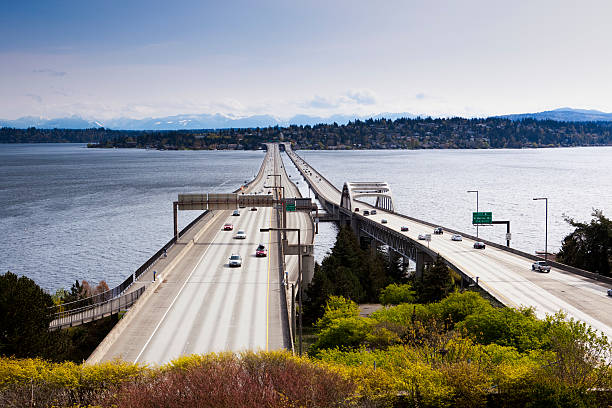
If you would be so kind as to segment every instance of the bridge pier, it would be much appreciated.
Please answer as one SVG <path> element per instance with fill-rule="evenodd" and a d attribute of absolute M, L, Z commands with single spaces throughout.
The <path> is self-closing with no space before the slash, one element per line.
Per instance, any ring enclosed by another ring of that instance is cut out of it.
<path fill-rule="evenodd" d="M 417 250 L 416 253 L 416 277 L 418 278 L 422 278 L 425 268 L 430 265 L 434 262 L 433 258 L 427 253 L 426 252 Z"/>
<path fill-rule="evenodd" d="M 315 262 L 313 254 L 302 255 L 302 271 L 304 286 L 306 289 L 313 279 Z"/>

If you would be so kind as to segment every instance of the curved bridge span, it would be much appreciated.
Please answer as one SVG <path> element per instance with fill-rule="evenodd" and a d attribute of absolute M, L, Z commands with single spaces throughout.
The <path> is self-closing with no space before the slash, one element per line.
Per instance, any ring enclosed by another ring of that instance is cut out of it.
<path fill-rule="evenodd" d="M 549 262 L 553 267 L 549 274 L 540 274 L 531 270 L 532 262 L 543 258 L 492 242 L 484 241 L 487 245 L 485 250 L 473 249 L 473 243 L 482 239 L 443 226 L 443 234 L 433 235 L 433 229 L 439 225 L 398 213 L 391 198 L 390 189 L 385 183 L 345 183 L 341 191 L 302 158 L 293 152 L 289 144 L 285 144 L 285 150 L 308 184 L 323 207 L 342 224 L 351 226 L 361 239 L 369 240 L 373 245 L 388 245 L 391 250 L 416 262 L 418 273 L 439 254 L 448 265 L 462 277 L 462 283 L 476 284 L 504 305 L 511 307 L 532 306 L 539 318 L 562 310 L 568 317 L 586 322 L 594 328 L 612 338 L 612 317 L 610 300 L 605 291 L 612 283 L 612 279 L 555 262 Z M 359 199 L 376 196 L 377 202 L 374 206 Z M 451 241 L 450 235 L 457 233 L 463 236 L 462 242 Z M 375 215 L 363 216 L 363 210 L 378 209 Z M 430 234 L 431 241 L 418 240 L 418 235 Z M 381 202 L 384 196 L 389 196 L 390 202 Z M 360 207 L 357 213 L 355 207 Z"/>

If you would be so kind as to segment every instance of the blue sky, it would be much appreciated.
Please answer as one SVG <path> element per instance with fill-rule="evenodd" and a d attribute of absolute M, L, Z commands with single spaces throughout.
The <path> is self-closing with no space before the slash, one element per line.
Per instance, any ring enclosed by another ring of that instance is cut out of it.
<path fill-rule="evenodd" d="M 236 116 L 267 114 L 285 118 L 298 114 L 320 115 L 407 112 L 418 114 L 475 116 L 544 110 L 564 106 L 612 111 L 612 23 L 612 1 L 382 1 L 179 1 L 49 1 L 5 2 L 0 18 L 0 118 L 9 119 L 30 115 L 50 118 L 77 115 L 87 118 L 146 117 L 190 113 L 219 113 Z"/>

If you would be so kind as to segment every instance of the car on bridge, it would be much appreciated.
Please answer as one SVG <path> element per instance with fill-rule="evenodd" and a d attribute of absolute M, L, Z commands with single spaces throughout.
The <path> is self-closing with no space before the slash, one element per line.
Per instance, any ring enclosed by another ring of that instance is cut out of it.
<path fill-rule="evenodd" d="M 246 234 L 244 230 L 238 230 L 238 231 L 235 236 L 235 239 L 246 239 Z"/>
<path fill-rule="evenodd" d="M 419 234 L 418 236 L 418 240 L 431 240 L 431 235 L 429 234 Z"/>
<path fill-rule="evenodd" d="M 234 230 L 232 229 L 234 228 L 233 224 L 229 223 L 225 223 L 227 224 L 224 224 L 223 230 L 228 231 Z"/>
<path fill-rule="evenodd" d="M 607 294 L 608 296 L 612 297 L 612 289 L 608 289 Z"/>
<path fill-rule="evenodd" d="M 229 267 L 241 267 L 242 261 L 242 259 L 240 255 L 236 254 L 232 254 L 229 259 Z"/>
<path fill-rule="evenodd" d="M 240 211 L 238 210 L 234 210 L 232 214 L 232 216 L 240 216 Z"/>
<path fill-rule="evenodd" d="M 369 216 L 370 214 L 369 210 L 364 210 L 363 213 L 364 216 Z"/>
<path fill-rule="evenodd" d="M 544 261 L 537 261 L 532 264 L 532 271 L 537 271 L 541 272 L 546 273 L 550 272 L 551 268 L 552 267 L 546 263 L 548 262 Z"/>
<path fill-rule="evenodd" d="M 441 227 L 438 227 L 434 228 L 434 234 L 438 235 L 442 235 L 443 233 L 443 229 Z"/>
<path fill-rule="evenodd" d="M 255 207 L 251 207 L 251 209 L 249 210 L 253 211 L 257 211 L 257 208 Z"/>
<path fill-rule="evenodd" d="M 402 232 L 404 232 L 409 231 L 409 227 L 407 226 L 403 226 L 400 228 Z"/>
<path fill-rule="evenodd" d="M 454 241 L 462 241 L 462 236 L 458 234 L 455 234 L 451 236 L 451 240 Z"/>
<path fill-rule="evenodd" d="M 473 246 L 476 249 L 485 249 L 486 246 L 485 243 L 480 241 L 476 241 Z"/>
<path fill-rule="evenodd" d="M 370 212 L 371 215 L 374 215 L 378 212 L 374 209 L 372 209 Z"/>
<path fill-rule="evenodd" d="M 355 207 L 354 211 L 357 212 L 359 212 L 359 208 L 357 207 Z"/>
<path fill-rule="evenodd" d="M 256 250 L 256 257 L 266 257 L 267 255 L 267 250 L 263 244 L 259 244 L 259 245 Z"/>
<path fill-rule="evenodd" d="M 386 224 L 387 224 L 388 220 L 387 219 L 383 219 L 382 218 L 381 223 Z"/>

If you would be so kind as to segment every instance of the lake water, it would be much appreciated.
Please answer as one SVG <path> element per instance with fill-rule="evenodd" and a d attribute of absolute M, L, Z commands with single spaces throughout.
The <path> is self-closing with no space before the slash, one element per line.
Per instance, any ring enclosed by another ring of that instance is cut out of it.
<path fill-rule="evenodd" d="M 50 291 L 69 286 L 77 279 L 95 282 L 105 278 L 110 287 L 118 284 L 168 241 L 172 234 L 172 203 L 179 193 L 216 191 L 230 192 L 257 173 L 265 152 L 221 151 L 166 151 L 127 149 L 88 149 L 79 144 L 48 144 L 20 145 L 0 144 L 0 272 L 11 271 L 31 278 Z M 465 190 L 480 190 L 480 211 L 492 211 L 495 220 L 511 220 L 512 246 L 530 252 L 544 248 L 544 201 L 533 201 L 532 197 L 549 196 L 549 248 L 555 251 L 570 228 L 563 220 L 563 214 L 582 220 L 590 219 L 592 208 L 602 209 L 607 216 L 612 215 L 612 147 L 518 150 L 333 151 L 297 151 L 340 189 L 345 181 L 380 180 L 390 183 L 396 207 L 400 212 L 468 232 L 476 233 L 471 224 L 471 212 L 476 208 L 476 197 Z M 326 223 L 317 239 L 316 258 L 320 260 L 334 240 L 335 228 Z M 480 227 L 480 236 L 498 242 L 504 242 L 505 226 Z M 179 224 L 181 228 L 197 216 L 199 212 L 179 212 Z M 285 158 L 288 170 L 298 177 Z M 308 195 L 301 182 L 303 194 Z"/>

